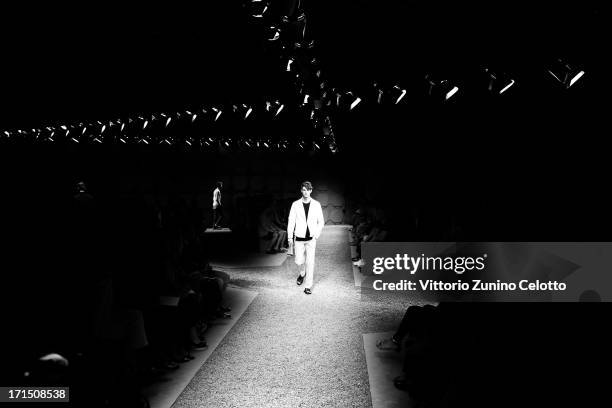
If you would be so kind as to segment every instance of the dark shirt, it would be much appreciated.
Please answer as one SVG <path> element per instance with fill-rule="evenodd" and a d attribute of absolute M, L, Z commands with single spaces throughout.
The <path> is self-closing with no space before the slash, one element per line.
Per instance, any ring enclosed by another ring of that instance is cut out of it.
<path fill-rule="evenodd" d="M 310 235 L 309 229 L 307 225 L 306 235 L 304 238 L 296 237 L 296 241 L 308 241 L 312 239 L 312 238 Z M 310 201 L 309 203 L 303 203 L 305 213 L 306 221 L 308 218 L 308 214 L 310 205 Z"/>

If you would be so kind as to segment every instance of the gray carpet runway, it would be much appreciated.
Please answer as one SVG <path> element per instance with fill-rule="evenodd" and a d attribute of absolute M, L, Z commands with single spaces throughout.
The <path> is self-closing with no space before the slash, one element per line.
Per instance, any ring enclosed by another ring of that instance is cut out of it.
<path fill-rule="evenodd" d="M 362 302 L 359 290 L 355 288 L 345 227 L 330 226 L 325 228 L 317 244 L 316 255 L 315 280 L 312 296 L 305 295 L 302 288 L 296 285 L 297 268 L 290 256 L 282 266 L 276 267 L 231 270 L 232 283 L 260 292 L 247 310 L 195 376 L 174 404 L 175 408 L 192 407 L 371 407 L 371 402 L 362 333 L 389 330 L 399 321 L 406 305 L 369 305 Z"/>

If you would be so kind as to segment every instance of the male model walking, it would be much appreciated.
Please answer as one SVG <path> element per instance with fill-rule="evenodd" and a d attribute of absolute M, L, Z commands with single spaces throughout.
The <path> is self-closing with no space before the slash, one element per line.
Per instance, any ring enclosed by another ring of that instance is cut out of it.
<path fill-rule="evenodd" d="M 221 196 L 222 196 L 221 190 L 223 189 L 223 182 L 219 181 L 216 183 L 216 187 L 213 193 L 213 206 L 212 204 L 213 212 L 213 229 L 222 229 L 220 224 L 223 217 L 223 209 Z"/>
<path fill-rule="evenodd" d="M 294 257 L 300 271 L 297 281 L 297 285 L 301 285 L 305 281 L 305 286 L 304 293 L 311 294 L 313 281 L 316 243 L 322 231 L 324 224 L 324 219 L 321 204 L 310 196 L 313 189 L 312 184 L 308 181 L 301 183 L 301 190 L 302 198 L 293 202 L 290 210 L 287 230 L 289 245 L 294 245 Z M 295 236 L 295 244 L 293 242 Z"/>

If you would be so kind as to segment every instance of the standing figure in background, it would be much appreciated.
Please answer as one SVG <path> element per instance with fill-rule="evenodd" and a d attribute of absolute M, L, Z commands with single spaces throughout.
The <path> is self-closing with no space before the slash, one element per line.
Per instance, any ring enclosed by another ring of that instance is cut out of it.
<path fill-rule="evenodd" d="M 222 229 L 220 224 L 223 217 L 222 192 L 223 186 L 223 182 L 219 181 L 216 183 L 216 187 L 213 193 L 213 229 Z"/>
<path fill-rule="evenodd" d="M 295 201 L 292 204 L 289 216 L 287 232 L 289 246 L 294 245 L 294 250 L 295 262 L 300 270 L 296 285 L 301 285 L 306 279 L 304 293 L 311 294 L 313 282 L 316 243 L 322 231 L 324 224 L 324 219 L 322 209 L 320 203 L 316 200 L 310 197 L 313 187 L 309 181 L 305 181 L 301 185 L 302 198 Z M 292 242 L 295 236 L 295 243 Z"/>

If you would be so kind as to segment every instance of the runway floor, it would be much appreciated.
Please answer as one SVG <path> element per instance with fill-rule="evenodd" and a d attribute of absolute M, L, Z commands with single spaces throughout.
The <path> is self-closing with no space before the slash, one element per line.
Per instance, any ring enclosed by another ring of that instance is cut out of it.
<path fill-rule="evenodd" d="M 361 291 L 355 286 L 346 226 L 326 226 L 317 244 L 313 295 L 304 295 L 302 287 L 296 285 L 297 268 L 290 256 L 281 266 L 234 269 L 229 271 L 233 285 L 259 293 L 227 334 L 174 403 L 173 407 L 372 407 L 363 333 L 389 332 L 395 328 L 407 306 L 406 302 L 384 302 L 362 298 Z"/>

